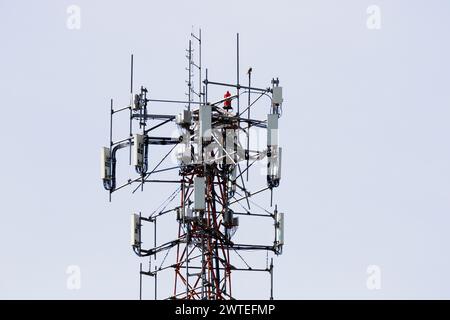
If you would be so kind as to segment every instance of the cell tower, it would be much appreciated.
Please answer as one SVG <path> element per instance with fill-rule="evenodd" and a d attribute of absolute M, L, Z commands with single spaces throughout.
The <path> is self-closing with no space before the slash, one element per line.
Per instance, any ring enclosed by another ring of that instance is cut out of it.
<path fill-rule="evenodd" d="M 147 88 L 141 87 L 138 93 L 133 93 L 133 54 L 131 58 L 131 69 L 130 104 L 122 108 L 115 109 L 111 98 L 110 113 L 110 147 L 103 147 L 101 152 L 102 178 L 105 189 L 109 191 L 109 200 L 113 193 L 127 186 L 135 186 L 133 193 L 148 183 L 172 183 L 178 187 L 158 210 L 147 216 L 136 212 L 131 217 L 131 247 L 139 257 L 148 257 L 149 269 L 144 271 L 140 263 L 140 296 L 142 300 L 142 276 L 154 277 L 154 299 L 158 297 L 158 276 L 171 270 L 174 277 L 173 294 L 167 299 L 234 299 L 232 288 L 232 272 L 264 272 L 270 275 L 270 296 L 273 300 L 273 255 L 281 255 L 284 242 L 284 216 L 272 202 L 273 191 L 280 183 L 282 150 L 278 143 L 278 122 L 282 112 L 282 88 L 277 77 L 266 89 L 251 86 L 252 68 L 247 70 L 248 84 L 244 85 L 240 83 L 239 56 L 239 33 L 236 39 L 236 84 L 211 81 L 208 77 L 208 69 L 202 70 L 201 54 L 202 42 L 200 29 L 198 35 L 191 33 L 187 55 L 188 62 L 187 101 L 150 98 Z M 236 243 L 233 238 L 239 226 L 239 215 L 254 218 L 266 218 L 274 224 L 274 232 L 267 235 L 268 244 Z M 129 149 L 129 165 L 133 166 L 138 175 L 120 185 L 116 184 L 117 151 L 121 149 Z M 252 192 L 245 186 L 249 179 L 252 165 L 259 161 L 267 161 L 267 184 Z M 174 230 L 174 240 L 161 244 L 157 244 L 157 220 L 171 216 L 178 224 L 178 231 Z M 129 137 L 113 142 L 113 119 L 116 114 L 129 112 Z M 253 127 L 267 131 L 267 142 L 261 150 L 250 150 L 250 132 Z M 266 254 L 266 267 L 251 267 L 244 258 L 245 251 L 257 251 Z M 150 170 L 149 149 L 168 145 L 170 149 Z M 141 237 L 145 223 L 153 224 L 154 243 L 152 248 L 144 248 Z M 251 111 L 257 102 L 263 103 L 268 97 L 266 119 L 251 119 Z M 180 133 L 177 137 L 154 136 L 153 131 L 158 128 L 175 124 Z M 180 114 L 170 115 L 152 112 L 166 102 L 180 106 Z M 253 201 L 252 196 L 266 192 L 271 209 L 267 209 Z M 213 86 L 225 88 L 223 98 L 211 97 L 207 90 Z M 177 178 L 173 180 L 156 179 L 161 172 L 178 172 Z M 172 151 L 176 153 L 177 165 L 162 168 Z M 166 264 L 167 255 L 171 249 L 176 251 L 176 260 Z M 161 262 L 156 260 L 158 253 L 166 253 Z M 198 49 L 197 62 L 194 61 L 194 46 Z M 170 205 L 175 198 L 179 198 L 178 205 Z M 198 86 L 194 78 L 194 74 L 198 74 Z"/>

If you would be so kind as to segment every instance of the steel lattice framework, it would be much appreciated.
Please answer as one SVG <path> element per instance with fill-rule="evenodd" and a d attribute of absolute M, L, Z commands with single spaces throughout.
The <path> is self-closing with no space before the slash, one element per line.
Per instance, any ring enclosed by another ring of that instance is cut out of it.
<path fill-rule="evenodd" d="M 102 181 L 110 195 L 126 186 L 137 185 L 134 190 L 143 189 L 144 183 L 173 183 L 178 187 L 159 208 L 150 215 L 132 214 L 131 225 L 132 230 L 131 245 L 137 256 L 149 258 L 149 270 L 145 271 L 140 266 L 140 295 L 142 299 L 142 275 L 154 277 L 155 300 L 157 296 L 157 274 L 170 269 L 174 271 L 174 282 L 173 293 L 168 299 L 233 299 L 231 273 L 237 271 L 269 272 L 271 284 L 270 298 L 273 298 L 273 260 L 263 268 L 251 267 L 239 252 L 249 250 L 281 255 L 284 242 L 284 214 L 278 211 L 276 205 L 268 211 L 250 199 L 254 195 L 270 191 L 270 207 L 272 203 L 273 188 L 278 187 L 281 176 L 281 149 L 278 145 L 278 120 L 282 113 L 282 90 L 277 79 L 272 79 L 271 86 L 264 88 L 251 87 L 252 68 L 248 69 L 248 85 L 242 85 L 239 80 L 239 34 L 237 34 L 237 82 L 233 84 L 209 81 L 208 70 L 202 71 L 201 54 L 202 42 L 200 29 L 198 35 L 192 34 L 187 51 L 188 66 L 187 101 L 174 100 L 150 99 L 146 88 L 141 87 L 139 93 L 133 94 L 133 54 L 131 58 L 131 97 L 129 105 L 115 110 L 112 99 L 110 109 L 110 146 L 102 148 Z M 265 217 L 271 219 L 274 225 L 274 241 L 268 245 L 234 243 L 233 237 L 238 227 L 240 214 L 249 217 Z M 116 151 L 129 147 L 130 155 L 129 164 L 133 165 L 139 176 L 116 186 Z M 158 245 L 156 237 L 157 220 L 168 215 L 175 215 L 178 223 L 178 234 L 175 240 Z M 267 160 L 267 185 L 253 193 L 245 187 L 253 163 Z M 120 112 L 129 112 L 129 137 L 118 141 L 113 141 L 113 117 Z M 267 149 L 250 150 L 250 128 L 267 129 Z M 178 115 L 155 114 L 147 112 L 149 104 L 170 103 L 184 106 Z M 170 151 L 149 171 L 148 149 L 151 145 L 171 145 Z M 264 95 L 270 99 L 267 118 L 262 120 L 251 118 L 250 110 Z M 148 250 L 142 247 L 142 227 L 146 222 L 154 224 L 154 246 Z M 180 133 L 179 137 L 152 136 L 153 130 L 175 123 Z M 233 96 L 228 90 L 222 99 L 212 103 L 208 98 L 209 86 L 220 86 L 236 92 Z M 178 179 L 166 180 L 153 178 L 159 173 L 178 170 Z M 160 168 L 172 152 L 176 152 L 178 162 L 176 166 Z M 163 265 L 171 248 L 175 251 L 175 263 Z M 232 263 L 233 256 L 245 263 L 245 267 L 238 267 Z M 157 253 L 166 252 L 161 264 L 157 266 L 156 261 Z M 198 62 L 194 62 L 193 43 L 198 44 Z M 197 93 L 194 88 L 194 69 L 198 75 Z M 240 110 L 243 96 L 247 97 L 246 109 Z M 169 207 L 178 196 L 180 205 Z M 255 205 L 262 213 L 251 210 L 250 203 Z"/>

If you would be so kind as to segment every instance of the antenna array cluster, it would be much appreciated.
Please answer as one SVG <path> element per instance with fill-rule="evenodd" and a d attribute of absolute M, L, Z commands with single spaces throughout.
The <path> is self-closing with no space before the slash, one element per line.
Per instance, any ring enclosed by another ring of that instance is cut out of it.
<path fill-rule="evenodd" d="M 101 149 L 101 176 L 105 190 L 109 190 L 109 195 L 125 187 L 135 185 L 134 191 L 142 189 L 145 183 L 173 183 L 177 187 L 162 208 L 148 216 L 135 212 L 131 217 L 131 245 L 137 256 L 149 258 L 149 270 L 143 270 L 140 266 L 140 295 L 142 299 L 142 276 L 154 277 L 155 300 L 157 296 L 157 277 L 161 273 L 171 269 L 174 273 L 173 295 L 168 299 L 233 299 L 231 276 L 232 272 L 266 272 L 270 274 L 271 286 L 270 298 L 273 298 L 273 259 L 262 268 L 251 267 L 243 257 L 243 251 L 260 251 L 280 255 L 284 244 L 284 214 L 272 205 L 273 190 L 280 184 L 282 148 L 278 144 L 279 119 L 282 113 L 283 93 L 278 79 L 272 79 L 270 86 L 265 89 L 251 86 L 252 68 L 248 69 L 248 85 L 241 84 L 239 74 L 239 33 L 237 37 L 237 61 L 236 66 L 237 80 L 235 84 L 211 81 L 208 77 L 208 68 L 203 72 L 201 60 L 201 29 L 198 35 L 192 34 L 186 56 L 188 60 L 187 100 L 167 100 L 150 98 L 148 90 L 142 86 L 137 94 L 133 92 L 133 55 L 131 58 L 130 105 L 115 110 L 111 99 L 110 112 L 110 145 Z M 274 234 L 267 237 L 274 242 L 267 244 L 245 244 L 232 241 L 239 226 L 239 215 L 248 217 L 271 219 L 274 226 Z M 158 245 L 156 235 L 157 220 L 171 215 L 179 224 L 176 239 Z M 134 167 L 137 177 L 128 179 L 121 186 L 116 183 L 117 152 L 122 149 L 129 149 L 129 164 Z M 249 179 L 252 165 L 259 161 L 267 161 L 267 184 L 260 189 L 252 192 L 245 186 Z M 116 114 L 129 112 L 129 137 L 113 142 L 113 119 Z M 250 150 L 250 132 L 253 127 L 267 130 L 267 143 L 262 150 Z M 251 118 L 251 111 L 262 97 L 269 98 L 267 117 L 263 119 Z M 150 169 L 149 150 L 158 146 L 171 146 L 166 155 Z M 180 105 L 181 109 L 179 114 L 172 115 L 149 112 L 164 102 Z M 143 226 L 147 223 L 153 224 L 154 245 L 150 248 L 143 248 L 142 238 Z M 181 134 L 177 137 L 152 135 L 157 128 L 175 124 Z M 266 210 L 250 198 L 265 191 L 270 192 L 270 205 L 273 209 Z M 207 92 L 212 85 L 227 88 L 224 97 L 216 101 Z M 171 180 L 156 179 L 159 172 L 177 172 L 177 179 Z M 161 167 L 172 152 L 176 153 L 177 165 L 168 167 Z M 173 249 L 176 253 L 176 261 L 164 265 L 168 252 Z M 156 264 L 157 253 L 167 253 L 160 265 Z M 198 46 L 198 62 L 194 61 L 193 42 Z M 194 88 L 194 73 L 198 73 L 198 87 Z M 180 202 L 169 207 L 176 197 Z M 236 266 L 239 261 L 244 267 Z"/>

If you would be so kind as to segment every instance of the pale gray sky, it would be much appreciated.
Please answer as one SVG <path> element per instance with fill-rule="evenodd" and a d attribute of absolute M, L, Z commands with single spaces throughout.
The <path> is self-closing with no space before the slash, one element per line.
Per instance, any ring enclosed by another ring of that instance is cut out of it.
<path fill-rule="evenodd" d="M 135 54 L 136 86 L 145 84 L 154 97 L 183 99 L 185 90 L 185 50 L 192 25 L 202 28 L 204 43 L 204 65 L 209 67 L 211 78 L 229 81 L 235 80 L 235 33 L 240 32 L 242 69 L 253 66 L 255 83 L 265 87 L 273 76 L 278 76 L 284 88 L 284 115 L 280 122 L 283 151 L 283 179 L 275 198 L 286 215 L 286 244 L 284 254 L 275 260 L 275 297 L 287 299 L 314 298 L 450 298 L 449 218 L 450 152 L 448 145 L 450 110 L 450 46 L 448 40 L 450 3 L 446 0 L 420 1 L 311 0 L 307 1 L 104 1 L 0 1 L 0 80 L 2 156 L 0 160 L 0 298 L 133 299 L 138 296 L 138 262 L 129 246 L 129 214 L 134 210 L 151 211 L 172 191 L 149 186 L 143 194 L 131 196 L 129 190 L 119 193 L 110 205 L 99 177 L 99 148 L 108 142 L 108 102 L 112 96 L 119 106 L 128 103 L 130 52 Z M 268 298 L 267 277 L 244 277 L 236 275 L 235 290 L 237 298 Z M 75 264 L 81 269 L 81 289 L 68 291 L 66 268 Z M 381 290 L 369 290 L 366 285 L 369 265 L 378 265 L 381 271 Z M 367 7 L 377 4 L 381 14 L 381 30 L 370 30 L 367 26 Z M 71 4 L 81 8 L 81 29 L 67 29 L 67 8 Z M 175 235 L 175 221 L 169 221 L 160 232 L 166 236 Z M 261 237 L 258 227 L 249 233 L 242 236 Z M 146 282 L 146 294 L 150 298 L 151 282 Z"/>

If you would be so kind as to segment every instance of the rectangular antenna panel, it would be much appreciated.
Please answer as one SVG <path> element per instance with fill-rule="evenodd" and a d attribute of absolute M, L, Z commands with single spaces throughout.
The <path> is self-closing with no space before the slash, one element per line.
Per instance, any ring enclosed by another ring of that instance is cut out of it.
<path fill-rule="evenodd" d="M 132 214 L 131 217 L 131 246 L 139 246 L 140 244 L 140 216 L 137 214 Z"/>
<path fill-rule="evenodd" d="M 275 240 L 276 244 L 281 245 L 285 244 L 284 243 L 284 213 L 277 212 L 276 215 L 275 220 L 276 218 L 275 225 L 276 232 L 275 237 L 276 237 Z"/>
<path fill-rule="evenodd" d="M 102 147 L 101 152 L 101 178 L 103 179 L 107 179 L 111 177 L 111 170 L 110 153 L 110 149 L 106 147 Z"/>
<path fill-rule="evenodd" d="M 142 167 L 144 162 L 144 136 L 140 134 L 134 134 L 133 139 L 133 156 L 134 154 L 133 161 L 133 165 L 135 166 Z"/>
<path fill-rule="evenodd" d="M 277 148 L 272 146 L 270 149 L 271 155 L 272 156 L 268 157 L 267 175 L 270 176 L 275 179 L 280 179 L 281 177 L 281 164 L 282 148 L 280 147 Z"/>
<path fill-rule="evenodd" d="M 180 125 L 190 125 L 191 123 L 191 111 L 187 110 L 183 110 L 182 113 L 178 114 L 176 117 L 176 123 Z"/>
<path fill-rule="evenodd" d="M 278 86 L 277 87 L 273 87 L 272 99 L 272 103 L 275 105 L 281 105 L 283 101 L 282 92 L 282 87 Z"/>
<path fill-rule="evenodd" d="M 190 207 L 186 206 L 183 208 L 185 208 L 185 212 L 184 214 L 186 219 L 191 220 L 193 215 L 192 213 L 192 209 Z"/>
<path fill-rule="evenodd" d="M 205 178 L 203 177 L 194 177 L 194 210 L 205 210 Z"/>
<path fill-rule="evenodd" d="M 225 142 L 226 156 L 226 163 L 229 164 L 235 164 L 238 158 L 237 155 L 238 135 L 236 134 L 236 130 L 232 129 L 227 129 L 225 130 L 226 134 Z M 221 154 L 219 153 L 220 156 L 224 156 L 223 152 L 224 151 L 219 148 L 219 152 L 223 151 L 222 152 Z"/>
<path fill-rule="evenodd" d="M 278 169 L 277 173 L 278 179 L 281 179 L 281 174 L 282 158 L 282 149 L 280 146 L 278 149 Z"/>
<path fill-rule="evenodd" d="M 201 105 L 199 108 L 199 123 L 200 129 L 199 133 L 202 140 L 200 141 L 209 141 L 212 139 L 211 124 L 212 120 L 211 105 Z"/>
<path fill-rule="evenodd" d="M 278 114 L 268 114 L 267 117 L 267 145 L 270 146 L 274 146 L 278 145 Z"/>

